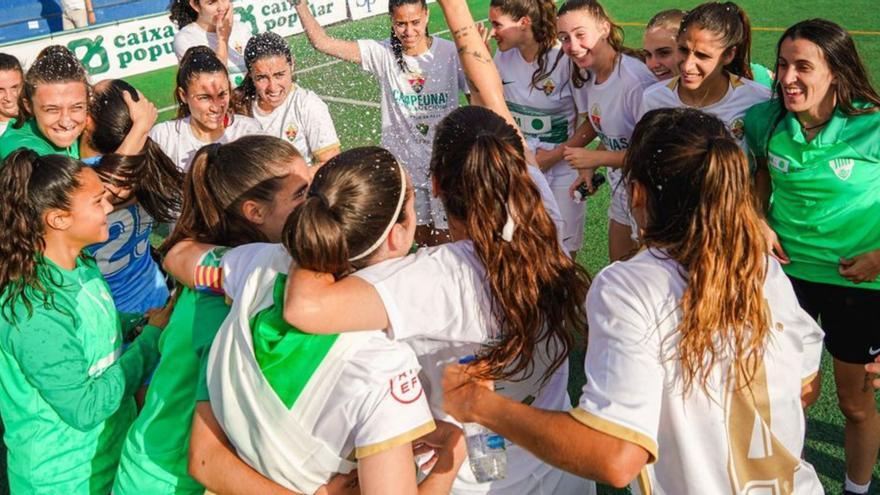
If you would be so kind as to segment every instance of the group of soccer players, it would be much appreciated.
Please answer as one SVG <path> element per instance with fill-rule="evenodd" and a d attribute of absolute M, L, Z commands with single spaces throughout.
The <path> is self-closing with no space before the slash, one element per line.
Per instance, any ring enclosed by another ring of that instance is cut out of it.
<path fill-rule="evenodd" d="M 334 39 L 317 23 L 305 1 L 291 0 L 312 46 L 375 75 L 381 94 L 381 145 L 342 149 L 326 103 L 296 82 L 288 41 L 271 32 L 253 36 L 233 20 L 230 0 L 173 0 L 169 11 L 177 28 L 176 119 L 156 124 L 157 109 L 125 80 L 90 81 L 83 66 L 67 48 L 50 45 L 25 71 L 13 57 L 0 53 L 0 378 L 0 402 L 12 494 L 82 494 L 595 493 L 595 480 L 641 493 L 824 493 L 814 468 L 802 458 L 805 434 L 804 410 L 819 396 L 821 351 L 830 352 L 845 431 L 846 470 L 839 488 L 847 494 L 868 493 L 880 441 L 874 389 L 880 368 L 880 336 L 875 309 L 880 301 L 880 100 L 847 30 L 825 19 L 809 19 L 789 27 L 778 40 L 774 70 L 750 62 L 751 30 L 748 15 L 732 1 L 660 12 L 648 23 L 640 51 L 625 46 L 622 29 L 595 0 L 490 0 L 488 28 L 475 23 L 465 0 L 438 0 L 453 41 L 430 35 L 425 0 L 390 0 L 391 35 L 385 41 Z M 613 263 L 592 278 L 574 259 L 584 242 L 585 202 L 601 183 L 600 168 L 609 176 L 608 253 Z M 490 483 L 478 482 L 468 461 L 461 425 L 481 424 L 506 438 L 507 476 Z M 568 393 L 569 353 L 585 339 L 585 385 L 574 409 Z M 151 247 L 153 230 L 164 232 L 161 246 Z"/>

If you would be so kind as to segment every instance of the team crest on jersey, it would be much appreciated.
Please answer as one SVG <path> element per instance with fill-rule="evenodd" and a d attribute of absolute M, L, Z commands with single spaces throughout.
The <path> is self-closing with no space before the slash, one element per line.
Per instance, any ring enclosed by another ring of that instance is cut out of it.
<path fill-rule="evenodd" d="M 286 137 L 288 141 L 293 142 L 295 139 L 298 133 L 298 129 L 297 128 L 294 124 L 289 124 L 285 130 L 285 137 Z"/>
<path fill-rule="evenodd" d="M 416 93 L 420 93 L 424 89 L 424 85 L 426 80 L 423 74 L 419 71 L 410 71 L 407 78 L 409 83 L 411 87 Z"/>
<path fill-rule="evenodd" d="M 544 93 L 548 96 L 553 93 L 556 87 L 555 83 L 551 78 L 546 78 L 537 85 L 542 89 Z"/>
<path fill-rule="evenodd" d="M 422 396 L 423 390 L 419 380 L 417 370 L 413 369 L 399 374 L 389 380 L 389 384 L 392 397 L 397 401 L 403 404 L 408 404 L 416 401 Z"/>
<path fill-rule="evenodd" d="M 591 108 L 590 113 L 590 119 L 592 123 L 596 130 L 600 131 L 602 130 L 601 123 L 601 110 L 597 103 L 594 103 Z"/>
<path fill-rule="evenodd" d="M 851 175 L 855 163 L 853 159 L 836 159 L 829 161 L 829 165 L 835 174 L 839 179 L 844 181 L 848 180 Z"/>
<path fill-rule="evenodd" d="M 738 140 L 742 140 L 744 135 L 744 122 L 742 118 L 738 118 L 733 121 L 730 126 L 730 131 L 733 136 Z"/>
<path fill-rule="evenodd" d="M 773 168 L 781 173 L 785 174 L 788 173 L 790 162 L 787 160 L 772 153 L 768 153 L 768 164 Z"/>
<path fill-rule="evenodd" d="M 429 130 L 429 124 L 420 123 L 416 125 L 416 129 L 424 136 L 426 136 Z"/>
<path fill-rule="evenodd" d="M 243 47 L 240 42 L 236 42 L 233 48 L 236 52 L 240 54 L 243 53 Z"/>

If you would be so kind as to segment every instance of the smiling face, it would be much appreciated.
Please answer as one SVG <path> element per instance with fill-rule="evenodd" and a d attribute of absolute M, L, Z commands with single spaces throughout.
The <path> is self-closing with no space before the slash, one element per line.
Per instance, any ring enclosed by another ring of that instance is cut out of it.
<path fill-rule="evenodd" d="M 181 100 L 187 104 L 191 114 L 191 125 L 195 126 L 205 132 L 212 132 L 223 128 L 230 100 L 229 81 L 227 76 L 222 72 L 210 72 L 208 73 L 199 73 L 188 83 L 186 91 L 178 89 Z"/>
<path fill-rule="evenodd" d="M 0 122 L 7 121 L 18 116 L 18 99 L 23 80 L 21 71 L 15 70 L 0 70 Z"/>
<path fill-rule="evenodd" d="M 403 4 L 396 7 L 391 14 L 392 29 L 395 35 L 400 41 L 404 51 L 410 52 L 415 51 L 420 51 L 427 47 L 426 29 L 428 21 L 428 11 L 418 3 L 413 3 L 409 4 Z"/>
<path fill-rule="evenodd" d="M 273 110 L 282 104 L 286 99 L 292 88 L 292 69 L 284 56 L 272 56 L 262 58 L 254 62 L 251 67 L 251 77 L 255 87 L 258 99 L 258 103 L 262 109 L 269 111 Z"/>
<path fill-rule="evenodd" d="M 600 44 L 607 43 L 606 39 L 610 31 L 610 24 L 605 21 L 597 21 L 586 10 L 575 10 L 567 12 L 558 18 L 558 36 L 565 54 L 580 68 L 587 69 L 592 68 L 596 60 L 594 52 Z"/>
<path fill-rule="evenodd" d="M 77 178 L 81 185 L 70 194 L 70 209 L 66 211 L 50 210 L 47 214 L 46 223 L 51 226 L 56 223 L 49 219 L 54 215 L 63 217 L 64 236 L 71 245 L 78 246 L 85 246 L 106 241 L 109 237 L 109 230 L 106 216 L 114 209 L 107 198 L 104 186 L 95 171 L 88 167 L 84 167 L 80 171 Z"/>
<path fill-rule="evenodd" d="M 677 66 L 681 77 L 681 85 L 690 90 L 695 90 L 715 81 L 723 75 L 725 66 L 733 60 L 735 50 L 726 48 L 713 32 L 694 26 L 681 33 L 678 38 Z"/>
<path fill-rule="evenodd" d="M 496 41 L 498 50 L 503 52 L 513 48 L 518 48 L 527 39 L 528 19 L 524 17 L 518 20 L 514 20 L 510 15 L 502 13 L 500 7 L 489 7 L 489 17 L 491 27 L 490 36 Z"/>
<path fill-rule="evenodd" d="M 661 27 L 654 27 L 646 30 L 644 35 L 643 48 L 646 55 L 645 63 L 659 81 L 669 79 L 678 74 L 677 60 L 676 55 L 677 47 L 676 38 L 677 32 L 672 30 Z"/>
<path fill-rule="evenodd" d="M 281 179 L 282 185 L 275 195 L 271 203 L 264 206 L 263 222 L 257 228 L 272 242 L 280 242 L 284 225 L 290 213 L 304 202 L 309 185 L 310 173 L 305 161 L 298 156 L 289 163 L 289 174 Z"/>
<path fill-rule="evenodd" d="M 813 112 L 824 104 L 833 107 L 835 96 L 834 87 L 835 77 L 830 68 L 821 49 L 814 43 L 805 39 L 786 39 L 781 43 L 777 65 L 777 77 L 781 85 L 784 105 L 786 109 L 794 113 Z"/>
<path fill-rule="evenodd" d="M 40 83 L 36 87 L 31 101 L 26 101 L 35 119 L 38 129 L 51 143 L 60 148 L 66 148 L 72 145 L 79 137 L 86 125 L 87 115 L 88 92 L 84 82 L 64 82 L 62 83 Z"/>

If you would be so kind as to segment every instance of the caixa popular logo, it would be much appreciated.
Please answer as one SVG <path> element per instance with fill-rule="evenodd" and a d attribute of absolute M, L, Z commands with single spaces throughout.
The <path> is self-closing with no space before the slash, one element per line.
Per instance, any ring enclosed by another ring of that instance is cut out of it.
<path fill-rule="evenodd" d="M 372 13 L 373 9 L 373 6 L 376 2 L 376 0 L 356 0 L 356 6 L 360 8 L 365 8 L 368 13 Z"/>
<path fill-rule="evenodd" d="M 103 45 L 104 36 L 98 35 L 94 39 L 88 38 L 81 38 L 70 41 L 67 46 L 80 60 L 90 75 L 100 74 L 106 72 L 110 69 L 110 60 L 107 51 Z"/>

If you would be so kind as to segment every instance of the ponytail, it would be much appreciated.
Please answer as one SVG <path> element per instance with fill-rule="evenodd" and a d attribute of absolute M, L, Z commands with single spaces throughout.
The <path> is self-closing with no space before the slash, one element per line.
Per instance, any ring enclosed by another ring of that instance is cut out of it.
<path fill-rule="evenodd" d="M 78 175 L 83 165 L 78 161 L 62 155 L 39 156 L 32 150 L 20 148 L 8 156 L 0 168 L 0 202 L 7 206 L 0 228 L 0 310 L 5 321 L 14 324 L 21 315 L 17 314 L 16 305 L 23 302 L 28 317 L 32 316 L 34 303 L 30 298 L 35 298 L 38 305 L 52 304 L 52 293 L 40 280 L 47 276 L 51 277 L 51 272 L 47 273 L 40 259 L 45 248 L 45 233 L 44 214 L 51 209 L 70 210 L 70 194 L 80 186 Z"/>
<path fill-rule="evenodd" d="M 339 278 L 368 265 L 394 225 L 407 220 L 403 205 L 412 195 L 404 170 L 389 151 L 377 147 L 363 147 L 346 151 L 331 159 L 319 169 L 310 188 L 306 201 L 290 215 L 284 229 L 283 242 L 298 266 L 311 270 L 333 274 Z"/>
<path fill-rule="evenodd" d="M 635 128 L 631 147 L 624 160 L 624 173 L 627 180 L 639 183 L 646 191 L 648 224 L 644 228 L 643 240 L 648 247 L 661 249 L 681 265 L 688 285 L 680 302 L 682 318 L 678 331 L 681 338 L 677 346 L 683 374 L 685 391 L 689 391 L 695 382 L 705 389 L 713 367 L 729 350 L 747 384 L 751 381 L 760 362 L 770 325 L 769 313 L 763 291 L 767 268 L 767 256 L 755 202 L 752 195 L 748 161 L 721 121 L 714 117 L 693 109 L 659 109 L 647 113 Z"/>
<path fill-rule="evenodd" d="M 543 378 L 547 379 L 567 358 L 569 350 L 575 345 L 572 330 L 586 334 L 586 320 L 584 304 L 590 280 L 585 271 L 559 248 L 555 227 L 543 205 L 540 194 L 528 173 L 522 144 L 515 129 L 496 114 L 485 108 L 472 106 L 459 108 L 448 115 L 438 127 L 432 155 L 431 172 L 438 184 L 442 201 L 449 216 L 460 220 L 466 227 L 477 257 L 484 266 L 492 303 L 491 312 L 497 324 L 500 340 L 488 348 L 481 358 L 485 365 L 485 378 L 505 379 L 532 374 L 536 347 L 542 342 L 552 364 Z"/>
<path fill-rule="evenodd" d="M 749 17 L 743 9 L 733 2 L 708 2 L 700 5 L 685 14 L 680 26 L 679 36 L 686 32 L 688 28 L 697 28 L 706 30 L 716 35 L 726 50 L 734 50 L 734 59 L 723 68 L 729 73 L 741 77 L 749 79 L 753 78 L 750 64 L 751 30 Z"/>

